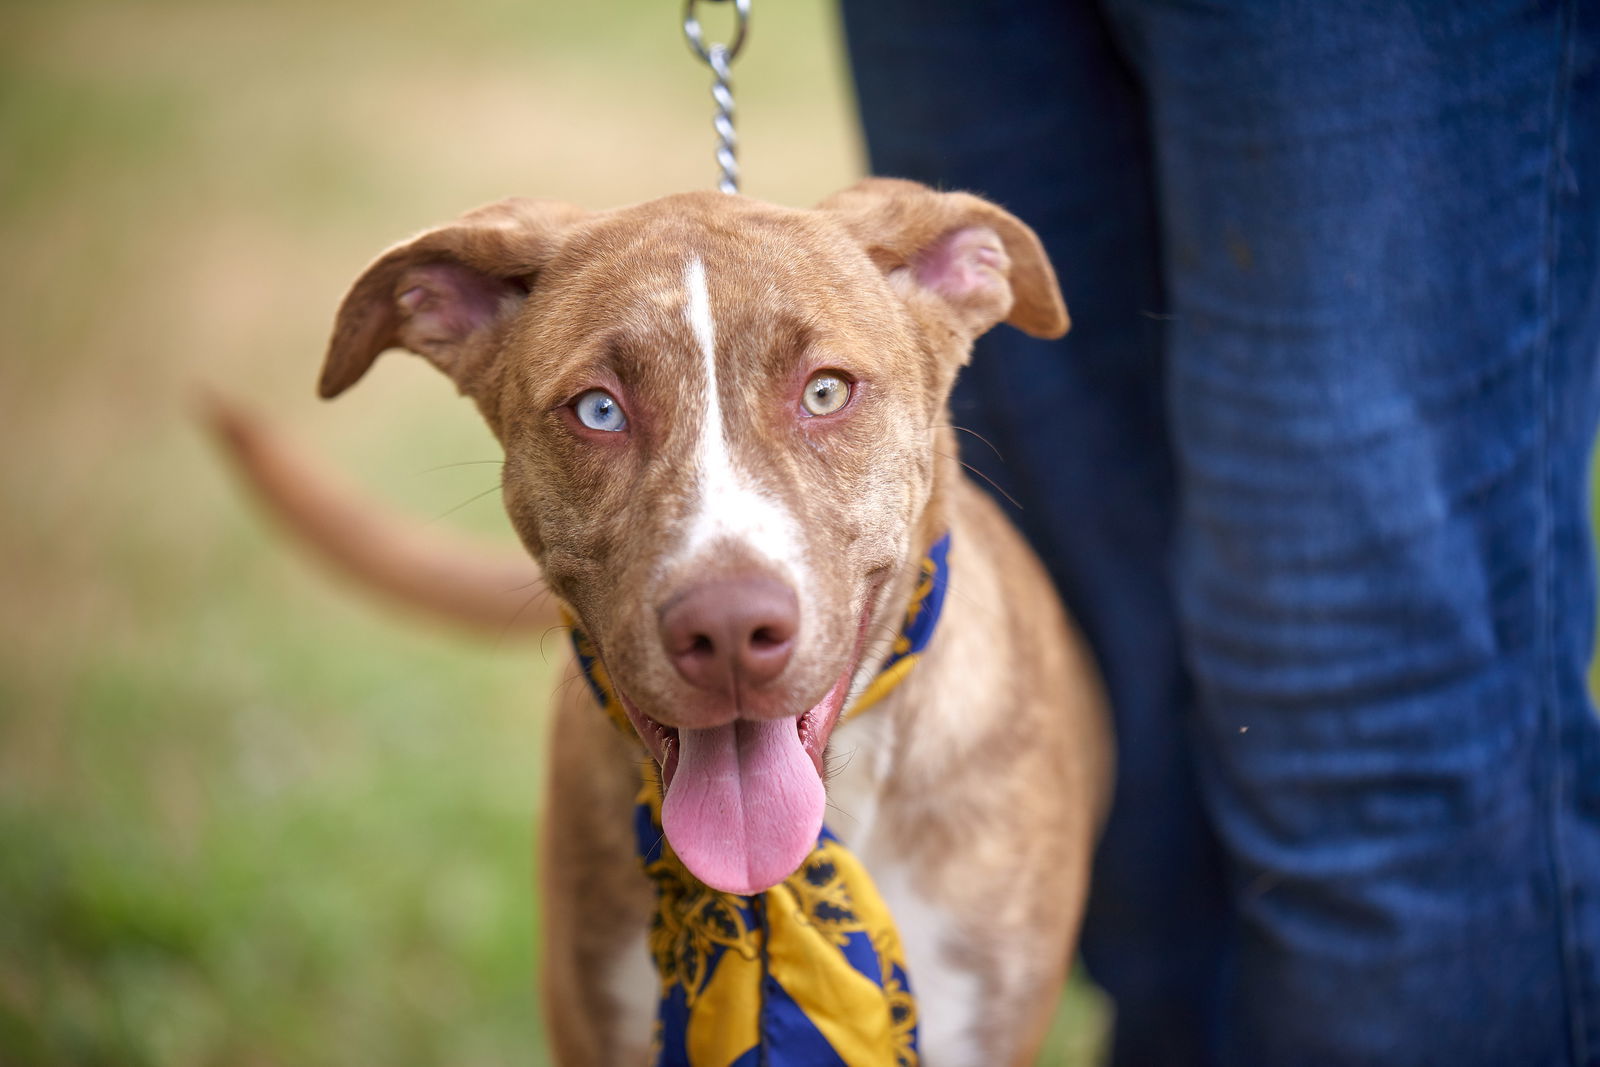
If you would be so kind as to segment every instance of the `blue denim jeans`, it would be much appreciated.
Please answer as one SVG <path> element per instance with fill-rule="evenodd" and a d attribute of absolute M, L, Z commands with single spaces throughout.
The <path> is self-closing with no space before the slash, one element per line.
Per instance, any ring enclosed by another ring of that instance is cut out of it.
<path fill-rule="evenodd" d="M 1600 401 L 1600 4 L 1519 0 L 1209 0 L 846 0 L 846 32 L 874 171 L 988 194 L 1038 229 L 1059 271 L 1076 326 L 1062 343 L 1038 342 L 1004 327 L 985 339 L 957 391 L 956 422 L 976 432 L 964 456 L 1022 505 L 1014 510 L 1096 648 L 1118 713 L 1120 776 L 1083 942 L 1090 970 L 1118 1001 L 1114 1061 L 1126 1064 L 1600 1064 L 1600 724 L 1584 685 L 1596 614 L 1587 468 Z"/>

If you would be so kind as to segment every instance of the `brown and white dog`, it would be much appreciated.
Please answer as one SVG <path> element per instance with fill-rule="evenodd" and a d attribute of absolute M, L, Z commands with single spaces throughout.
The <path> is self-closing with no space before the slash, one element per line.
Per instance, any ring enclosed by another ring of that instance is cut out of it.
<path fill-rule="evenodd" d="M 991 502 L 962 475 L 945 402 L 975 337 L 1002 321 L 1039 336 L 1060 336 L 1069 320 L 1038 238 L 1014 216 L 974 196 L 874 178 L 803 211 L 706 191 L 595 214 L 554 202 L 509 199 L 388 250 L 359 277 L 340 309 L 320 387 L 325 398 L 351 387 L 387 347 L 404 347 L 429 359 L 474 401 L 505 448 L 504 497 L 513 524 L 550 586 L 596 646 L 639 736 L 621 736 L 581 684 L 561 690 L 542 864 L 547 1017 L 562 1064 L 642 1063 L 658 989 L 644 945 L 654 900 L 635 856 L 631 821 L 641 745 L 663 767 L 666 836 L 690 869 L 715 888 L 758 892 L 794 871 L 815 835 L 825 789 L 831 828 L 870 870 L 897 922 L 920 1006 L 924 1063 L 936 1066 L 1029 1063 L 1043 1037 L 1073 952 L 1091 851 L 1109 791 L 1109 745 L 1097 681 L 1039 563 Z M 433 584 L 400 577 L 427 554 L 342 514 L 332 496 L 301 485 L 241 423 L 231 433 L 248 471 L 314 544 L 377 583 L 483 621 L 511 607 L 511 569 L 449 570 Z M 839 716 L 888 656 L 925 550 L 951 532 L 947 608 L 919 666 L 873 710 L 839 726 Z M 741 825 L 715 825 L 711 811 L 743 810 Z"/>

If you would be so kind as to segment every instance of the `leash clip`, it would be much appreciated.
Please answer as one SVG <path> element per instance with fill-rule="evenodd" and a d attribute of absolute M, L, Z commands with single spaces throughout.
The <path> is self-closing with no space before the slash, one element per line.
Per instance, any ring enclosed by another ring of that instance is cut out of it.
<path fill-rule="evenodd" d="M 700 0 L 686 0 L 683 21 L 683 31 L 693 53 L 713 71 L 712 95 L 717 107 L 713 120 L 718 139 L 715 156 L 720 170 L 718 187 L 723 193 L 736 194 L 739 190 L 739 170 L 737 158 L 737 139 L 734 126 L 734 102 L 730 82 L 730 65 L 742 49 L 747 38 L 751 0 L 732 0 L 735 16 L 732 40 L 726 43 L 706 42 L 696 9 Z M 730 0 L 707 0 L 716 3 L 726 3 Z"/>

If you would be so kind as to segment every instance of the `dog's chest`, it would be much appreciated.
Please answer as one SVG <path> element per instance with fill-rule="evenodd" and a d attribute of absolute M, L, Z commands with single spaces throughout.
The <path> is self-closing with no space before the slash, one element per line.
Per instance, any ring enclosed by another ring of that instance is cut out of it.
<path fill-rule="evenodd" d="M 946 948 L 952 923 L 950 915 L 919 885 L 903 852 L 881 820 L 882 786 L 892 764 L 891 717 L 869 713 L 838 727 L 830 743 L 828 826 L 863 863 L 894 919 L 919 1007 L 920 1034 L 924 1065 L 977 1065 L 983 1060 L 974 1039 L 983 996 L 977 976 L 951 961 Z"/>

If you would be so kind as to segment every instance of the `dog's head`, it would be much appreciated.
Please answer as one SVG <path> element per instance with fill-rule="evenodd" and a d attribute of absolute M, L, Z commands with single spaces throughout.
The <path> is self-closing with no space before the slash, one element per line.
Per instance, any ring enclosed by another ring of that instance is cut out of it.
<path fill-rule="evenodd" d="M 1068 322 L 1052 271 L 1035 235 L 1015 217 L 976 197 L 880 178 L 862 182 L 806 212 L 715 193 L 692 193 L 598 214 L 551 202 L 510 199 L 388 250 L 358 279 L 341 307 L 321 381 L 322 395 L 332 398 L 358 380 L 382 350 L 398 345 L 428 358 L 477 404 L 505 448 L 504 497 L 515 528 L 594 643 L 644 745 L 663 768 L 666 835 L 691 871 L 714 887 L 748 894 L 782 881 L 805 858 L 822 820 L 822 751 L 846 700 L 885 657 L 922 553 L 943 527 L 935 497 L 950 446 L 943 416 L 949 390 L 974 338 L 1002 320 L 1041 337 L 1061 335 Z"/>

